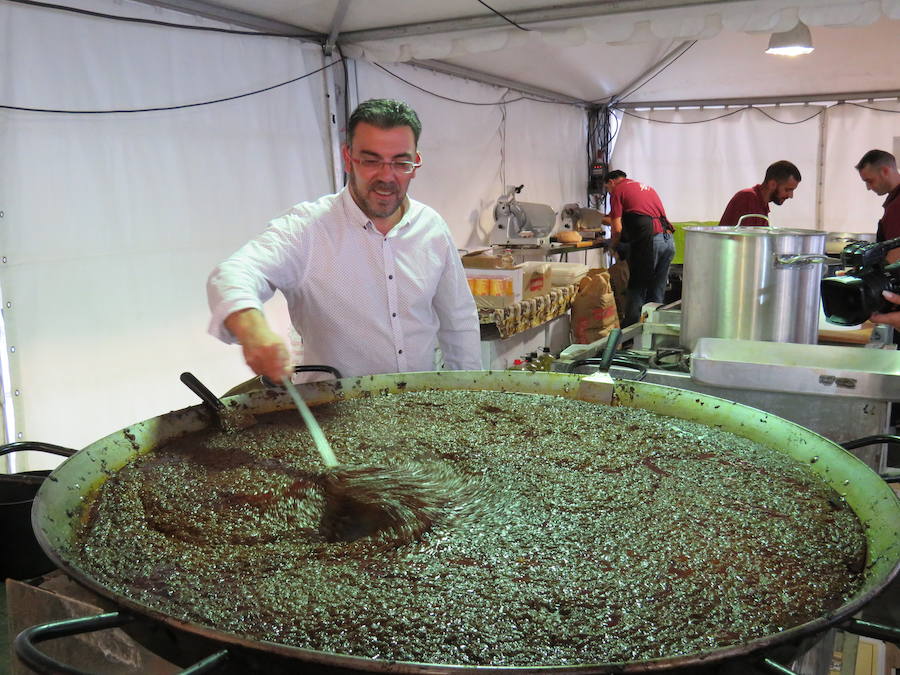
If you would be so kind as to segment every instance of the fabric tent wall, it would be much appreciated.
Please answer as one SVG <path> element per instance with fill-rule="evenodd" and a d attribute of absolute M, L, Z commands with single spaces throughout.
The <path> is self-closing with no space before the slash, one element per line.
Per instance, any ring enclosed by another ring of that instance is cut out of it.
<path fill-rule="evenodd" d="M 251 376 L 237 347 L 223 345 L 207 334 L 205 279 L 213 265 L 262 228 L 271 217 L 298 201 L 331 192 L 329 139 L 326 131 L 322 75 L 317 75 L 265 93 L 215 105 L 145 113 L 110 115 L 72 115 L 0 110 L 2 265 L 3 312 L 8 330 L 18 429 L 23 438 L 79 447 L 132 422 L 199 402 L 178 380 L 179 372 L 189 369 L 218 393 Z M 69 109 L 143 108 L 199 102 L 256 90 L 321 68 L 321 52 L 284 39 L 219 34 L 119 22 L 2 3 L 3 69 L 0 73 L 0 102 L 8 105 Z M 129 3 L 128 14 L 182 23 L 213 24 L 181 14 Z M 110 12 L 112 2 L 81 3 L 84 8 Z M 276 306 L 271 313 L 286 333 L 283 311 Z"/>
<path fill-rule="evenodd" d="M 882 211 L 882 199 L 868 195 L 853 166 L 867 150 L 878 147 L 892 152 L 895 138 L 900 136 L 900 106 L 895 102 L 880 101 L 868 104 L 814 105 L 791 105 L 728 109 L 629 111 L 624 117 L 610 165 L 622 169 L 639 180 L 650 184 L 660 193 L 671 221 L 717 221 L 734 192 L 760 182 L 768 164 L 785 158 L 797 164 L 803 179 L 793 198 L 780 206 L 771 205 L 771 223 L 777 226 L 847 232 L 874 232 Z"/>
<path fill-rule="evenodd" d="M 424 128 L 419 144 L 424 163 L 410 187 L 410 195 L 434 208 L 448 221 L 458 247 L 469 249 L 484 247 L 493 226 L 493 208 L 505 185 L 526 185 L 517 198 L 522 201 L 549 204 L 557 213 L 565 203 L 578 202 L 584 205 L 587 176 L 587 164 L 583 149 L 586 144 L 586 112 L 578 106 L 545 103 L 527 99 L 505 89 L 468 81 L 410 66 L 393 64 L 384 69 L 366 62 L 358 62 L 358 101 L 373 98 L 398 98 L 406 101 L 418 112 Z"/>

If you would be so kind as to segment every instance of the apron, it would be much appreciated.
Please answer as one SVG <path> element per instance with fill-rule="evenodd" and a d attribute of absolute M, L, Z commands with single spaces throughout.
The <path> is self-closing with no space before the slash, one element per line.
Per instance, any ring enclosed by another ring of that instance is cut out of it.
<path fill-rule="evenodd" d="M 625 212 L 622 217 L 622 241 L 628 245 L 628 251 L 627 258 L 630 270 L 629 286 L 644 286 L 652 280 L 655 266 L 655 262 L 653 254 L 654 217 L 648 215 L 632 212 Z M 674 228 L 665 217 L 661 216 L 657 219 L 662 223 L 663 232 L 673 232 Z"/>

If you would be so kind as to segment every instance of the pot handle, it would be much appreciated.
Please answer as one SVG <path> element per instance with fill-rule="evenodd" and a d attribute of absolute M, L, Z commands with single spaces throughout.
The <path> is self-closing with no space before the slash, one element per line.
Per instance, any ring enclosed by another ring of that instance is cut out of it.
<path fill-rule="evenodd" d="M 735 229 L 741 228 L 741 222 L 746 218 L 760 218 L 766 221 L 767 225 L 771 224 L 770 223 L 769 219 L 766 215 L 760 214 L 747 214 L 740 216 L 734 228 Z"/>
<path fill-rule="evenodd" d="M 775 267 L 794 267 L 798 266 L 822 263 L 833 264 L 839 264 L 842 262 L 840 258 L 836 258 L 821 254 L 781 254 L 775 253 L 773 256 Z"/>
<path fill-rule="evenodd" d="M 0 456 L 22 451 L 43 452 L 57 455 L 65 457 L 70 457 L 79 451 L 73 449 L 48 443 L 33 441 L 20 441 L 0 446 Z"/>
<path fill-rule="evenodd" d="M 69 675 L 92 675 L 90 673 L 59 662 L 36 647 L 36 643 L 111 628 L 121 627 L 132 621 L 134 617 L 118 612 L 113 612 L 94 616 L 58 621 L 30 627 L 22 631 L 14 640 L 14 649 L 18 657 L 37 673 L 51 675 L 61 673 Z M 226 649 L 214 653 L 182 671 L 177 675 L 195 675 L 209 672 L 223 664 L 230 654 Z"/>

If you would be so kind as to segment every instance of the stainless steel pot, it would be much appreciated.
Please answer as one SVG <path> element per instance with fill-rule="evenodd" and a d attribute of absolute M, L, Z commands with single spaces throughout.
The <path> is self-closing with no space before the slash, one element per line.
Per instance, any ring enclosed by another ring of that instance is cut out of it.
<path fill-rule="evenodd" d="M 792 643 L 819 632 L 855 613 L 878 593 L 900 570 L 900 504 L 888 485 L 858 459 L 830 441 L 791 422 L 748 407 L 711 396 L 640 382 L 584 378 L 572 374 L 548 373 L 460 371 L 369 376 L 301 385 L 304 398 L 313 405 L 349 398 L 390 395 L 423 390 L 479 390 L 550 394 L 573 399 L 639 408 L 719 427 L 776 449 L 801 462 L 843 496 L 860 519 L 867 534 L 867 566 L 864 584 L 851 600 L 833 612 L 802 625 L 747 643 L 697 654 L 622 664 L 583 664 L 561 667 L 507 668 L 477 667 L 480 673 L 557 673 L 566 674 L 663 671 L 711 664 Z M 402 663 L 307 650 L 287 645 L 259 642 L 198 624 L 187 623 L 143 605 L 139 600 L 113 591 L 79 568 L 72 553 L 76 533 L 98 486 L 135 457 L 180 436 L 209 427 L 209 415 L 201 405 L 140 422 L 95 442 L 64 462 L 39 491 L 31 518 L 42 548 L 69 575 L 128 610 L 232 647 L 243 647 L 278 656 L 340 668 L 397 673 L 471 673 L 472 666 Z M 283 391 L 259 390 L 228 398 L 226 404 L 246 406 L 253 414 L 289 409 L 293 403 Z M 125 622 L 117 613 L 93 618 L 88 631 Z M 15 643 L 20 656 L 35 648 L 21 634 Z M 37 627 L 46 629 L 41 640 L 72 633 L 58 628 Z"/>
<path fill-rule="evenodd" d="M 817 344 L 820 300 L 820 285 L 826 232 L 768 227 L 685 227 L 684 273 L 682 295 L 681 345 L 692 351 L 700 337 L 712 337 Z"/>

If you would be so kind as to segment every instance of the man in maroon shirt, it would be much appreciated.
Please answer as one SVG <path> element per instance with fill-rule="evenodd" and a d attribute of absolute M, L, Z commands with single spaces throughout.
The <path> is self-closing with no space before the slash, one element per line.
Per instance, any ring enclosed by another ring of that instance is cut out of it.
<path fill-rule="evenodd" d="M 627 259 L 629 268 L 629 278 L 623 324 L 627 326 L 639 321 L 642 305 L 647 302 L 663 302 L 670 264 L 675 252 L 675 246 L 672 234 L 674 230 L 667 219 L 664 208 L 658 195 L 652 187 L 627 178 L 626 172 L 615 170 L 606 174 L 605 183 L 610 196 L 610 211 L 608 215 L 611 226 L 610 248 L 616 251 L 621 243 L 628 245 Z"/>
<path fill-rule="evenodd" d="M 719 226 L 736 226 L 741 216 L 752 214 L 768 216 L 770 202 L 780 205 L 787 199 L 791 198 L 801 179 L 800 172 L 794 164 L 782 159 L 770 165 L 767 169 L 762 183 L 739 191 L 732 197 L 719 221 Z M 741 226 L 768 226 L 768 220 L 761 218 L 746 218 L 741 222 Z"/>
<path fill-rule="evenodd" d="M 887 199 L 883 202 L 884 214 L 878 223 L 876 240 L 880 242 L 900 236 L 900 178 L 895 157 L 886 151 L 875 149 L 866 153 L 855 167 L 867 188 L 880 196 L 887 195 Z M 900 247 L 887 252 L 885 258 L 888 263 L 900 260 Z"/>

